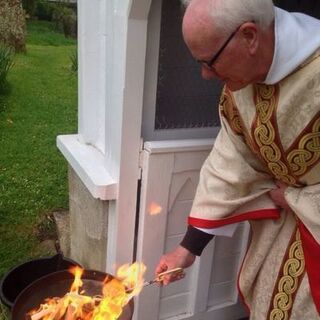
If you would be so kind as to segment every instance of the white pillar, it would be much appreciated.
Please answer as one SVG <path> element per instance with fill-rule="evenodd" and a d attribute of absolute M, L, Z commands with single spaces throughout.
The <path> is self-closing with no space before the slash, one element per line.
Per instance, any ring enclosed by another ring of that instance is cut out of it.
<path fill-rule="evenodd" d="M 134 248 L 137 190 L 138 179 L 140 178 L 139 155 L 141 143 L 141 127 L 147 34 L 147 21 L 151 0 L 78 0 L 79 28 L 79 130 L 77 135 L 58 136 L 57 145 L 94 198 L 109 200 L 108 213 L 108 226 L 107 271 L 113 273 L 117 265 L 132 261 Z"/>
<path fill-rule="evenodd" d="M 105 152 L 105 133 L 106 79 L 107 72 L 106 67 L 106 43 L 112 41 L 111 35 L 107 33 L 107 26 L 108 11 L 108 1 L 102 0 L 78 0 L 78 17 L 79 21 L 78 30 L 79 85 L 78 83 L 79 95 L 79 108 L 78 121 L 79 127 L 78 131 L 83 143 L 91 144 L 97 148 L 103 153 Z"/>

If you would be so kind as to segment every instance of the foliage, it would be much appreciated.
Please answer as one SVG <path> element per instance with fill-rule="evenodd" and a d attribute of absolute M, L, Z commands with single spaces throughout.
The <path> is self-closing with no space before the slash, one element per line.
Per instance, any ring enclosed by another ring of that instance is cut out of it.
<path fill-rule="evenodd" d="M 43 20 L 52 21 L 53 13 L 55 9 L 56 5 L 57 4 L 44 0 L 37 2 L 36 11 L 36 15 L 38 19 Z"/>
<path fill-rule="evenodd" d="M 77 50 L 75 50 L 70 54 L 70 58 L 71 66 L 70 68 L 72 73 L 73 74 L 77 75 L 78 69 L 78 54 Z"/>
<path fill-rule="evenodd" d="M 55 24 L 58 31 L 62 31 L 65 35 L 67 37 L 71 37 L 76 38 L 77 36 L 77 16 L 73 9 L 61 4 L 60 4 L 58 5 L 57 5 L 53 12 L 52 20 Z"/>
<path fill-rule="evenodd" d="M 6 81 L 7 75 L 9 71 L 13 65 L 13 52 L 11 48 L 5 46 L 0 44 L 0 93 L 4 91 L 6 85 Z"/>
<path fill-rule="evenodd" d="M 75 38 L 77 37 L 77 20 L 76 5 L 65 2 L 66 1 L 51 2 L 47 0 L 42 0 L 37 3 L 36 17 L 41 20 L 45 20 L 54 22 L 55 28 L 59 31 L 64 33 L 66 37 L 70 37 Z"/>
<path fill-rule="evenodd" d="M 0 0 L 0 42 L 1 42 L 13 48 L 17 51 L 25 51 L 25 36 L 26 30 L 25 17 L 20 0 Z"/>
<path fill-rule="evenodd" d="M 69 53 L 75 49 L 74 45 L 66 45 L 64 35 L 55 38 L 55 46 L 44 44 L 44 39 L 38 37 L 36 29 L 39 22 L 40 29 L 44 26 L 38 21 L 33 21 L 29 35 L 34 44 L 27 44 L 28 49 L 26 54 L 16 54 L 15 61 L 15 66 L 8 75 L 8 79 L 13 86 L 10 95 L 0 97 L 0 103 L 3 107 L 0 113 L 0 242 L 0 277 L 10 268 L 24 261 L 48 254 L 47 248 L 43 248 L 38 238 L 39 226 L 41 230 L 51 228 L 43 222 L 49 213 L 60 208 L 68 209 L 67 168 L 67 163 L 56 147 L 56 135 L 76 132 L 77 78 L 70 77 L 69 64 Z M 61 38 L 61 45 L 57 42 Z M 40 39 L 39 44 L 35 41 Z"/>
<path fill-rule="evenodd" d="M 9 312 L 7 307 L 1 304 L 1 301 L 0 304 L 0 320 L 9 320 Z"/>
<path fill-rule="evenodd" d="M 31 17 L 33 17 L 35 13 L 37 4 L 37 1 L 35 0 L 22 0 L 22 4 L 23 8 L 27 14 Z"/>

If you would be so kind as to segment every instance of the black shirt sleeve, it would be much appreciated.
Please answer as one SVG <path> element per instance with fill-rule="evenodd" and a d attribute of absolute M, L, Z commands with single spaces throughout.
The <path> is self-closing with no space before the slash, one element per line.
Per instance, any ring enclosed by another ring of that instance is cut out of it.
<path fill-rule="evenodd" d="M 208 234 L 189 225 L 185 235 L 180 245 L 195 255 L 199 256 L 203 253 L 202 252 L 206 246 L 214 236 L 215 235 Z"/>

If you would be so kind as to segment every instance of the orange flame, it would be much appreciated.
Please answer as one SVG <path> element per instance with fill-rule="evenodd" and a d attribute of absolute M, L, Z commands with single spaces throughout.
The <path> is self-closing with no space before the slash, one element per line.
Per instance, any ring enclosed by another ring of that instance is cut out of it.
<path fill-rule="evenodd" d="M 69 271 L 74 275 L 74 280 L 68 293 L 63 298 L 54 298 L 46 299 L 45 303 L 41 304 L 39 308 L 28 313 L 32 320 L 110 320 L 114 320 L 118 319 L 122 312 L 123 307 L 129 302 L 131 298 L 139 293 L 142 289 L 144 281 L 143 276 L 146 270 L 144 263 L 135 263 L 131 265 L 127 264 L 120 267 L 117 272 L 117 278 L 107 277 L 103 284 L 102 295 L 93 297 L 84 295 L 83 292 L 78 293 L 83 285 L 81 278 L 84 270 L 78 267 L 73 268 Z"/>
<path fill-rule="evenodd" d="M 144 275 L 146 270 L 146 266 L 142 263 L 138 263 L 136 262 L 131 265 L 127 264 L 122 266 L 118 268 L 117 272 L 117 276 L 121 281 L 125 287 L 131 291 L 130 295 L 131 297 L 139 294 L 141 291 L 143 287 L 144 281 Z"/>
<path fill-rule="evenodd" d="M 81 278 L 83 274 L 84 270 L 78 266 L 77 266 L 69 268 L 69 272 L 71 273 L 75 276 L 74 281 L 72 284 L 70 291 L 70 292 L 74 293 L 78 293 L 79 292 L 79 288 L 82 287 L 83 283 L 81 279 Z"/>
<path fill-rule="evenodd" d="M 151 202 L 148 209 L 148 213 L 151 215 L 157 215 L 161 213 L 162 211 L 162 207 L 158 204 L 155 202 Z"/>

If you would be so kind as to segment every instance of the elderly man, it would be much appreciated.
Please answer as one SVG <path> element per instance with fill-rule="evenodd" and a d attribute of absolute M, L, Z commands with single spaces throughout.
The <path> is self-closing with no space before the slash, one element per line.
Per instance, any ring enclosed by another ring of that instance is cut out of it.
<path fill-rule="evenodd" d="M 292 14 L 273 6 L 272 0 L 190 0 L 183 19 L 183 33 L 184 39 L 193 57 L 200 63 L 202 76 L 206 79 L 218 78 L 225 83 L 220 103 L 221 129 L 211 153 L 202 167 L 199 184 L 188 222 L 189 226 L 183 241 L 174 251 L 164 255 L 156 268 L 157 274 L 169 268 L 190 266 L 214 235 L 232 235 L 239 221 L 249 221 L 251 228 L 250 244 L 239 277 L 240 292 L 253 320 L 276 319 L 320 319 L 320 111 L 320 21 L 302 14 Z M 164 281 L 164 285 L 179 278 L 169 275 Z"/>

